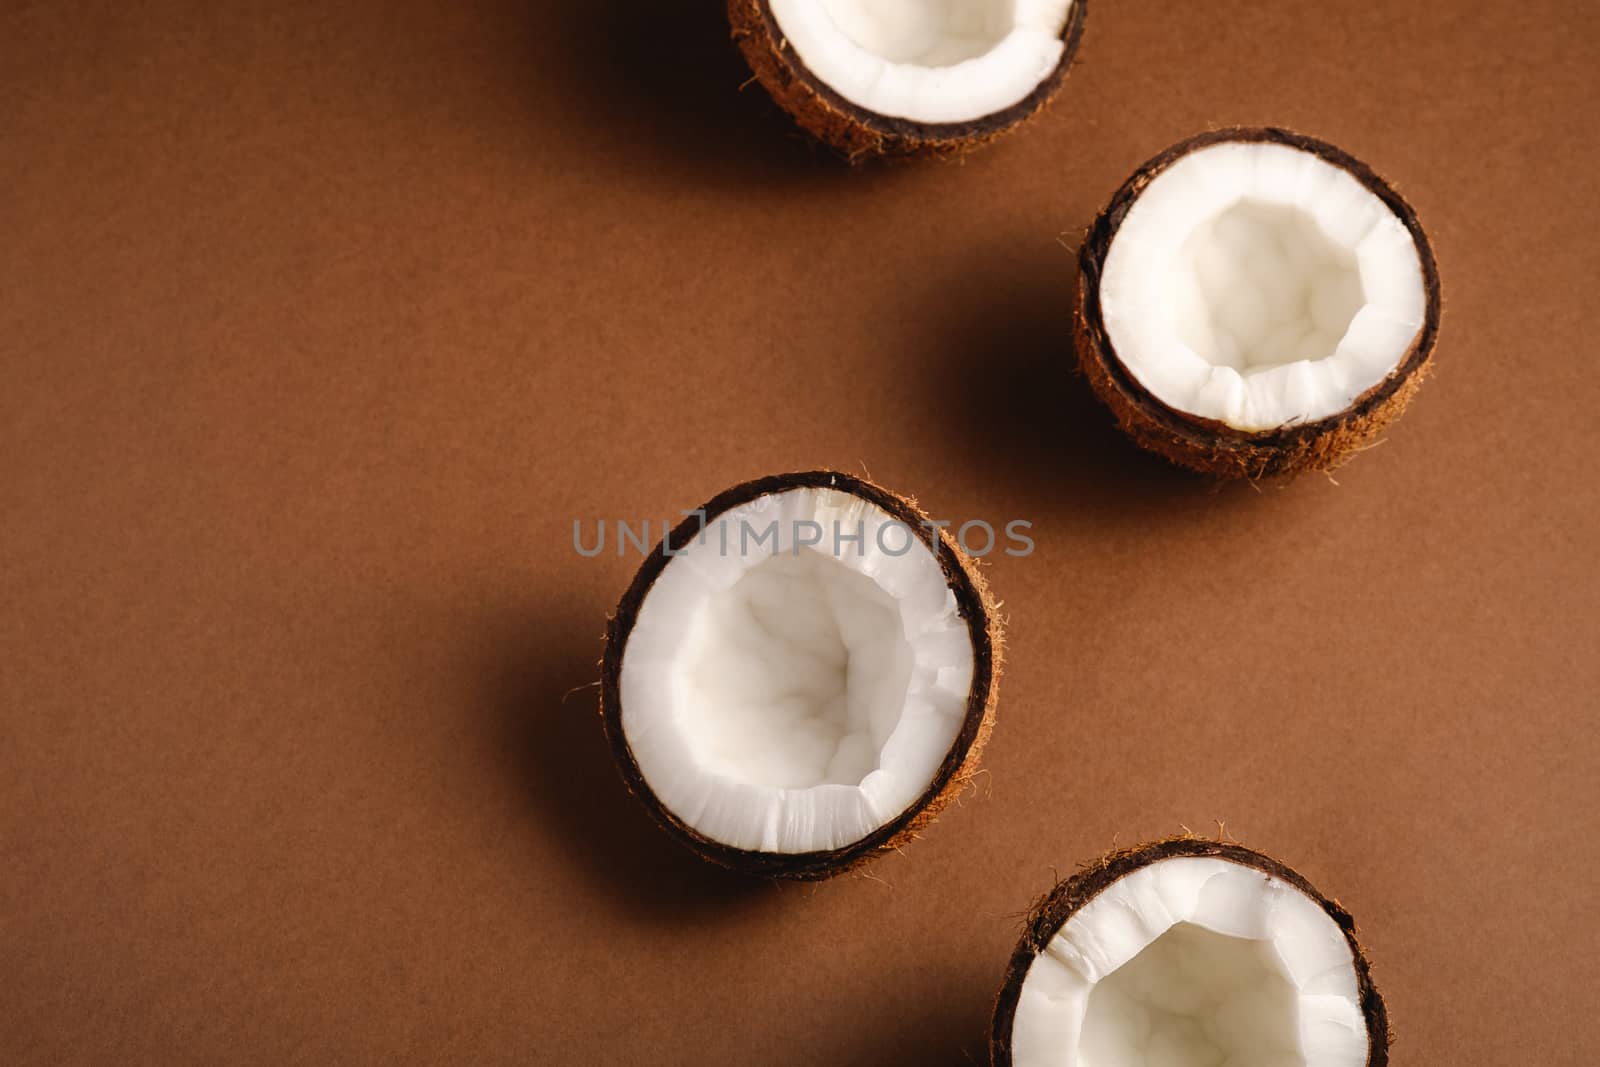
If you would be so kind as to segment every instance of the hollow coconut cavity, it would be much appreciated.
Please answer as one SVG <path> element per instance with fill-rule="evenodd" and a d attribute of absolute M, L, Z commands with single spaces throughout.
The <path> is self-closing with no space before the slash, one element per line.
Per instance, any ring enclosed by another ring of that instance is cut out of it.
<path fill-rule="evenodd" d="M 1387 1016 L 1348 914 L 1282 863 L 1241 846 L 1183 837 L 1114 853 L 1054 888 L 1031 913 L 998 1001 L 991 1040 L 996 1067 L 1378 1067 L 1387 1063 Z"/>
<path fill-rule="evenodd" d="M 1088 0 L 729 0 L 732 32 L 752 69 L 774 100 L 815 136 L 855 158 L 882 155 L 950 155 L 964 152 L 1029 119 L 1061 87 L 1081 35 Z"/>
<path fill-rule="evenodd" d="M 1231 129 L 1208 133 L 1176 145 L 1140 168 L 1091 227 L 1080 255 L 1076 317 L 1078 359 L 1096 393 L 1138 443 L 1184 466 L 1215 475 L 1247 477 L 1336 466 L 1401 413 L 1422 379 L 1437 335 L 1440 306 L 1438 275 L 1431 249 L 1411 207 L 1367 167 L 1330 145 L 1277 129 Z"/>
<path fill-rule="evenodd" d="M 644 563 L 610 623 L 602 674 L 602 710 L 605 729 L 623 778 L 661 826 L 700 856 L 725 866 L 770 877 L 820 878 L 841 872 L 915 835 L 970 777 L 991 724 L 998 664 L 998 625 L 972 561 L 907 500 L 847 474 L 823 471 L 758 479 L 723 493 L 672 532 Z"/>

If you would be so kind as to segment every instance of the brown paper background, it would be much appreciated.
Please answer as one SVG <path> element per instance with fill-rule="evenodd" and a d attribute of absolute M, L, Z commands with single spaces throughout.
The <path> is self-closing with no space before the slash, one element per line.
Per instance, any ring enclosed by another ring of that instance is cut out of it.
<path fill-rule="evenodd" d="M 622 1 L 166 3 L 10 3 L 0 17 L 0 1058 L 9 1064 L 148 1063 L 964 1064 L 981 1061 L 990 1005 L 1024 908 L 1053 878 L 1113 844 L 1214 823 L 1296 866 L 1356 914 L 1390 1005 L 1403 1065 L 1588 1064 L 1598 1061 L 1596 521 L 1597 9 L 1588 3 L 1096 3 L 1065 95 L 1031 127 L 963 164 L 849 170 L 810 150 L 744 77 L 711 5 Z M 628 802 L 603 749 L 590 688 L 604 620 L 638 560 L 575 555 L 573 519 L 665 517 L 751 475 L 822 465 L 865 471 L 947 519 L 1032 520 L 1037 553 L 985 568 L 1010 618 L 1008 666 L 982 787 L 904 854 L 817 888 L 747 885 L 682 855 Z M 1126 174 L 1161 147 L 1210 124 L 1287 124 L 1338 143 L 1389 175 L 1416 206 L 1439 252 L 1447 306 L 1435 375 L 1385 444 L 1330 480 L 1216 490 L 1135 453 L 1064 372 L 1071 242 Z"/>

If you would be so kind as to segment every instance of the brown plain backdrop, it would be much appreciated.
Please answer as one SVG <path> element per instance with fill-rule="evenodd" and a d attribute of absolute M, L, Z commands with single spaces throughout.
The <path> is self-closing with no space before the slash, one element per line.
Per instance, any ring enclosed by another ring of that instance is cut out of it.
<path fill-rule="evenodd" d="M 0 12 L 0 1055 L 5 1064 L 418 1063 L 933 1065 L 981 1063 L 990 1007 L 1023 910 L 1053 879 L 1113 844 L 1215 824 L 1296 866 L 1356 914 L 1393 1014 L 1400 1065 L 1576 1065 L 1600 1062 L 1597 529 L 1598 10 L 1592 3 L 1096 3 L 1066 92 L 1033 126 L 962 164 L 848 170 L 809 148 L 745 77 L 713 3 L 632 0 L 95 4 L 23 1 Z M 947 519 L 1031 520 L 1037 553 L 985 568 L 1011 624 L 998 721 L 979 789 L 905 853 L 817 887 L 749 885 L 681 855 L 627 800 L 601 743 L 593 688 L 603 623 L 638 559 L 575 555 L 572 520 L 664 518 L 752 475 L 827 465 L 869 474 Z M 1066 371 L 1071 243 L 1132 168 L 1176 138 L 1226 122 L 1287 124 L 1342 145 L 1389 176 L 1417 207 L 1440 256 L 1447 305 L 1435 375 L 1386 443 L 1329 480 L 1213 489 L 1126 446 Z"/>

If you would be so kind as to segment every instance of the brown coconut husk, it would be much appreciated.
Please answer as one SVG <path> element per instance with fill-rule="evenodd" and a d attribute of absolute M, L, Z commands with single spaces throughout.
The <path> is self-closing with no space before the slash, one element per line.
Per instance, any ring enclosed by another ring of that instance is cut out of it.
<path fill-rule="evenodd" d="M 1412 207 L 1369 167 L 1332 145 L 1279 128 L 1234 127 L 1207 132 L 1173 145 L 1139 168 L 1120 188 L 1089 229 L 1080 252 L 1074 303 L 1074 339 L 1078 364 L 1096 396 L 1111 411 L 1121 429 L 1142 447 L 1184 467 L 1221 478 L 1251 478 L 1335 468 L 1372 443 L 1407 407 L 1429 370 L 1441 316 L 1440 284 L 1434 253 Z M 1146 186 L 1159 174 L 1188 153 L 1219 142 L 1275 142 L 1308 151 L 1349 172 L 1393 211 L 1414 238 L 1422 267 L 1426 300 L 1424 325 L 1394 372 L 1336 415 L 1314 422 L 1260 431 L 1243 431 L 1173 409 L 1149 394 L 1125 368 L 1106 333 L 1099 300 L 1099 285 L 1104 263 L 1123 219 Z"/>
<path fill-rule="evenodd" d="M 991 141 L 1032 118 L 1054 96 L 1064 82 L 1080 42 L 1086 16 L 1087 0 L 1076 1 L 1063 30 L 1064 51 L 1056 67 L 1027 97 L 1008 108 L 965 123 L 927 124 L 878 114 L 846 100 L 809 70 L 792 50 L 770 10 L 769 0 L 729 0 L 728 10 L 732 34 L 753 73 L 776 103 L 791 115 L 801 127 L 854 162 L 882 156 L 957 157 Z"/>
<path fill-rule="evenodd" d="M 1035 904 L 1024 921 L 1023 933 L 1007 967 L 1005 979 L 996 1001 L 990 1038 L 991 1061 L 994 1067 L 1012 1067 L 1011 1044 L 1012 1026 L 1024 979 L 1034 960 L 1072 916 L 1114 882 L 1151 863 L 1177 857 L 1214 857 L 1253 869 L 1292 885 L 1316 903 L 1340 927 L 1351 950 L 1361 1009 L 1366 1022 L 1369 1044 L 1367 1067 L 1386 1067 L 1392 1040 L 1386 1006 L 1372 979 L 1369 961 L 1357 937 L 1353 917 L 1335 901 L 1320 893 L 1307 879 L 1278 860 L 1238 844 L 1185 835 L 1111 851 L 1050 890 Z"/>
<path fill-rule="evenodd" d="M 601 714 L 604 731 L 625 785 L 664 831 L 703 859 L 724 867 L 763 878 L 816 880 L 844 873 L 917 837 L 972 780 L 993 725 L 1002 655 L 1002 633 L 998 611 L 975 561 L 946 532 L 925 526 L 927 516 L 911 500 L 846 473 L 823 470 L 763 477 L 728 489 L 703 506 L 708 526 L 725 513 L 759 497 L 798 488 L 831 488 L 862 498 L 906 525 L 935 554 L 968 629 L 974 652 L 974 671 L 961 730 L 931 783 L 905 812 L 860 840 L 838 849 L 788 854 L 738 849 L 706 838 L 665 808 L 642 776 L 622 728 L 620 680 L 628 639 L 647 594 L 669 561 L 665 545 L 676 551 L 686 547 L 702 529 L 698 517 L 687 518 L 643 563 L 608 624 L 601 680 Z"/>

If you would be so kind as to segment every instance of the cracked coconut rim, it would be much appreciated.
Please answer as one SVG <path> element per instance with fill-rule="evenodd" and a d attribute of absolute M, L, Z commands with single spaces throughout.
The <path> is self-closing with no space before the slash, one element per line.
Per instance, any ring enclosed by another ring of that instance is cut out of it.
<path fill-rule="evenodd" d="M 1215 131 L 1176 145 L 1135 172 L 1092 228 L 1079 260 L 1078 357 L 1100 397 L 1141 444 L 1209 473 L 1254 475 L 1334 464 L 1399 414 L 1419 381 L 1436 336 L 1439 314 L 1438 277 L 1431 250 L 1411 208 L 1371 170 L 1331 145 L 1285 131 L 1266 128 Z"/>
<path fill-rule="evenodd" d="M 768 0 L 773 18 L 798 57 L 815 76 L 849 102 L 876 114 L 928 124 L 968 123 L 1021 102 L 1057 68 L 1066 46 L 1062 36 L 1074 3 L 1069 0 Z"/>
<path fill-rule="evenodd" d="M 934 538 L 910 503 L 846 474 L 817 472 L 759 480 L 730 490 L 706 506 L 706 528 L 693 518 L 672 533 L 673 555 L 657 550 L 645 563 L 611 625 L 602 681 L 605 725 L 626 781 L 664 827 L 700 854 L 724 865 L 776 876 L 818 877 L 837 872 L 903 839 L 931 818 L 975 762 L 992 704 L 994 673 L 992 618 L 968 562 L 947 538 Z"/>
<path fill-rule="evenodd" d="M 1029 118 L 1060 86 L 1081 36 L 1086 0 L 728 0 L 733 33 L 757 77 L 777 102 L 815 135 L 854 157 L 881 154 L 948 154 L 964 151 Z"/>
<path fill-rule="evenodd" d="M 1281 863 L 1240 846 L 1194 839 L 1173 839 L 1115 854 L 1053 889 L 1032 915 L 997 1005 L 993 1050 L 996 1064 L 1023 1067 L 1374 1067 L 1387 1062 L 1387 1018 L 1347 914 Z"/>

